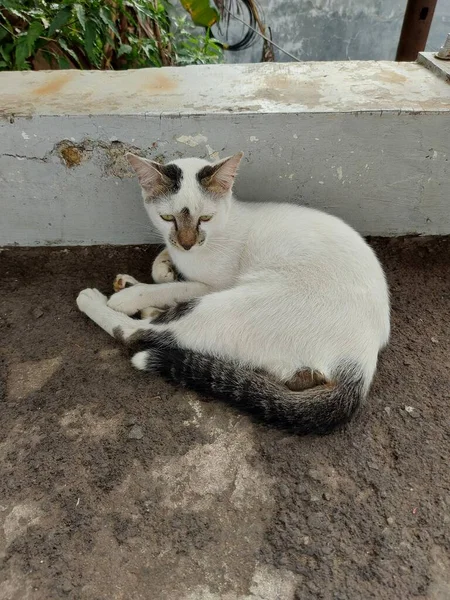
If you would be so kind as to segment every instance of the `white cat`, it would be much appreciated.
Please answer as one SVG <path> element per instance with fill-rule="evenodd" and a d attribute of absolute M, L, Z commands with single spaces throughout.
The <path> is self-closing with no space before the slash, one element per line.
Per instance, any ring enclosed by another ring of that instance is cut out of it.
<path fill-rule="evenodd" d="M 264 420 L 278 423 L 300 433 L 325 433 L 349 420 L 365 399 L 375 372 L 378 354 L 388 341 L 390 328 L 389 294 L 383 271 L 374 253 L 360 235 L 338 218 L 309 208 L 283 203 L 241 203 L 232 196 L 233 181 L 242 157 L 241 153 L 213 164 L 194 158 L 177 160 L 164 166 L 130 154 L 128 158 L 139 178 L 148 215 L 166 241 L 167 247 L 156 260 L 153 269 L 154 280 L 166 283 L 142 284 L 126 275 L 116 277 L 116 289 L 132 284 L 108 299 L 92 288 L 82 291 L 77 300 L 79 308 L 111 335 L 141 348 L 131 359 L 136 368 L 161 374 L 169 380 L 217 397 L 256 414 Z M 128 316 L 144 310 L 153 319 L 137 320 Z M 183 276 L 184 281 L 174 281 L 174 270 Z"/>

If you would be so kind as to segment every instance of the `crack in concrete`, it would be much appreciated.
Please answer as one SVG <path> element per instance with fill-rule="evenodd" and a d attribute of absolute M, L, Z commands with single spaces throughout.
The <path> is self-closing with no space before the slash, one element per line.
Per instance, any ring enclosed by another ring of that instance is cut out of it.
<path fill-rule="evenodd" d="M 19 160 L 30 160 L 42 162 L 48 162 L 48 156 L 43 157 L 37 157 L 22 155 L 11 153 L 4 153 L 0 156 L 10 157 L 15 158 Z"/>

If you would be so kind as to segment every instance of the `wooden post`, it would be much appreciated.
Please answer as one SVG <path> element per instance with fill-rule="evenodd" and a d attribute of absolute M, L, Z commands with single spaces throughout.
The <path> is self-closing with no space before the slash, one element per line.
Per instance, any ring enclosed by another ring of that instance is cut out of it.
<path fill-rule="evenodd" d="M 436 5 L 438 0 L 408 0 L 396 56 L 396 61 L 415 61 L 419 52 L 423 51 L 425 48 Z"/>

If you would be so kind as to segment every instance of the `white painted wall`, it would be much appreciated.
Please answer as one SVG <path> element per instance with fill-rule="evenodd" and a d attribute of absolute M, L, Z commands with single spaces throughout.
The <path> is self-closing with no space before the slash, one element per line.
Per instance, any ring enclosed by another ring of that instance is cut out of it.
<path fill-rule="evenodd" d="M 240 199 L 298 202 L 340 215 L 364 234 L 450 234 L 450 85 L 422 66 L 415 64 L 349 63 L 231 66 L 136 71 L 122 73 L 100 72 L 0 73 L 0 104 L 4 118 L 0 123 L 0 245 L 118 244 L 156 242 L 146 220 L 136 179 L 128 169 L 123 154 L 127 148 L 141 149 L 146 156 L 168 160 L 181 156 L 222 157 L 242 149 L 247 154 L 235 189 Z M 81 161 L 69 168 L 63 158 L 61 142 L 74 147 L 74 156 Z"/>

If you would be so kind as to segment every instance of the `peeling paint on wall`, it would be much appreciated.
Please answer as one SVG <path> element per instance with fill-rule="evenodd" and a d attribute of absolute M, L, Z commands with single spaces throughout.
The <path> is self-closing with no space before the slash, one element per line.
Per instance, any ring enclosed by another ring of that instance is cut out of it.
<path fill-rule="evenodd" d="M 202 143 L 206 143 L 209 139 L 203 135 L 199 134 L 198 135 L 192 136 L 183 135 L 175 139 L 178 141 L 178 142 L 187 145 L 191 147 L 195 147 Z"/>

